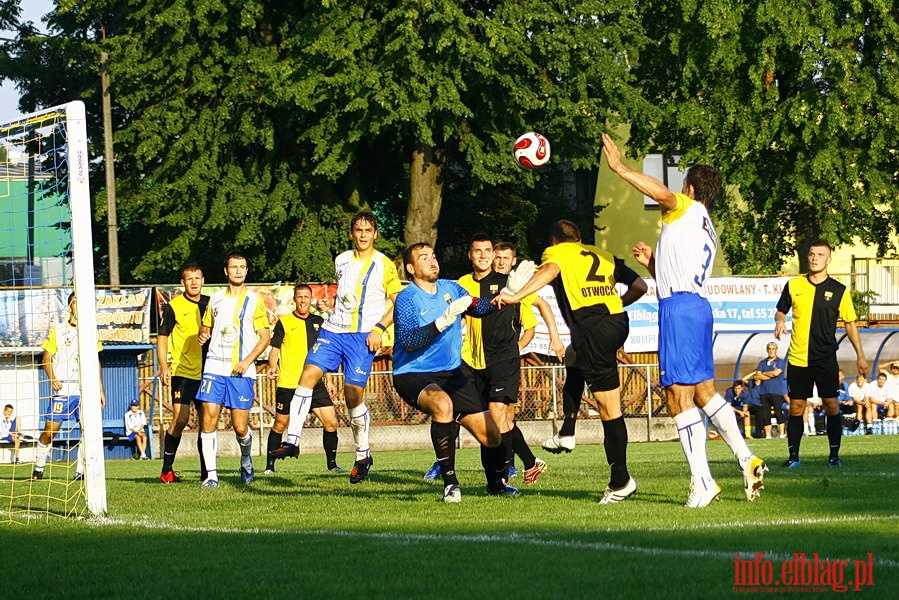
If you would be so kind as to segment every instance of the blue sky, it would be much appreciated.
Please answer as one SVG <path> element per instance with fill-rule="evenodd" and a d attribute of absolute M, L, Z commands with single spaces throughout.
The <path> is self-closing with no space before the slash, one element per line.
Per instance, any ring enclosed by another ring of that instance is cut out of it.
<path fill-rule="evenodd" d="M 15 119 L 22 115 L 17 107 L 19 95 L 12 83 L 4 81 L 2 86 L 0 86 L 0 122 L 4 122 Z M 41 18 L 52 10 L 54 5 L 52 0 L 21 0 L 23 21 L 32 21 L 40 28 L 42 28 Z M 12 32 L 0 32 L 0 37 L 9 37 Z"/>

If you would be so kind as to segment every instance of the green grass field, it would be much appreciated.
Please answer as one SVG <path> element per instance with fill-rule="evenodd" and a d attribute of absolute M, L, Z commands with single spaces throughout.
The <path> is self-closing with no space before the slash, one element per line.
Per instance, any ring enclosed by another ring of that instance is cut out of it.
<path fill-rule="evenodd" d="M 211 597 L 216 598 L 605 598 L 715 598 L 759 589 L 735 586 L 735 554 L 748 559 L 761 551 L 779 581 L 783 562 L 799 552 L 822 561 L 848 560 L 840 575 L 835 566 L 829 573 L 844 584 L 857 578 L 855 563 L 872 554 L 873 583 L 847 593 L 894 598 L 899 579 L 899 435 L 845 438 L 842 469 L 826 467 L 826 438 L 805 438 L 800 469 L 780 468 L 786 440 L 755 440 L 750 445 L 771 467 L 761 499 L 746 503 L 734 461 L 722 441 L 708 442 L 711 468 L 723 490 L 722 500 L 701 511 L 685 509 L 689 473 L 677 442 L 631 444 L 629 450 L 630 469 L 640 486 L 636 496 L 618 505 L 598 505 L 608 474 L 601 446 L 579 446 L 571 455 L 545 456 L 550 468 L 517 499 L 486 496 L 477 450 L 459 451 L 459 468 L 464 502 L 453 506 L 440 502 L 442 485 L 421 478 L 434 459 L 429 451 L 376 453 L 370 480 L 351 486 L 346 476 L 327 473 L 321 454 L 279 462 L 276 475 L 261 475 L 264 459 L 256 457 L 257 481 L 247 488 L 239 483 L 236 458 L 221 460 L 222 488 L 200 490 L 196 458 L 176 462 L 185 482 L 173 485 L 157 483 L 160 462 L 107 462 L 109 515 L 102 519 L 62 519 L 1 526 L 6 587 L 29 598 Z M 805 597 L 830 586 L 801 588 Z M 340 454 L 341 465 L 349 466 L 351 455 Z"/>

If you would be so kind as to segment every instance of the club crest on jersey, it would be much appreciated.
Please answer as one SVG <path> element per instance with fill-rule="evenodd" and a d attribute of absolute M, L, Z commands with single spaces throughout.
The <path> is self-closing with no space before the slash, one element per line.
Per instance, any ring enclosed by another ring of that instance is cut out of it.
<path fill-rule="evenodd" d="M 824 293 L 824 297 L 825 301 L 829 302 L 833 297 L 833 292 L 829 291 L 825 291 Z"/>
<path fill-rule="evenodd" d="M 444 299 L 447 304 L 451 303 L 452 301 L 451 295 L 447 293 L 447 294 L 444 295 Z"/>
<path fill-rule="evenodd" d="M 495 295 L 499 292 L 499 288 L 498 284 L 490 284 L 489 289 L 490 293 Z"/>

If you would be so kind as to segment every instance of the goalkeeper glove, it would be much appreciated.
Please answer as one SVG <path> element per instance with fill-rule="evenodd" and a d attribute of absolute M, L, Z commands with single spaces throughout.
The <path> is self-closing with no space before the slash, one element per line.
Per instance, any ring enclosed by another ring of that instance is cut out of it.
<path fill-rule="evenodd" d="M 466 311 L 471 305 L 473 301 L 472 296 L 463 296 L 451 302 L 447 307 L 444 313 L 436 319 L 435 324 L 439 332 L 442 332 L 452 325 L 460 315 Z"/>
<path fill-rule="evenodd" d="M 531 278 L 535 272 L 535 262 L 526 260 L 520 263 L 517 268 L 509 273 L 506 285 L 501 292 L 509 295 L 514 295 L 518 293 Z"/>

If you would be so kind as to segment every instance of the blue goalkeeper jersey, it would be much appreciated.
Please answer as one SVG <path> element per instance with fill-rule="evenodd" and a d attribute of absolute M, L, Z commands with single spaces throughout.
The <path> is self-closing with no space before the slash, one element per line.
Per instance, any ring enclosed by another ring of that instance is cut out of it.
<path fill-rule="evenodd" d="M 438 332 L 434 323 L 452 301 L 470 294 L 455 281 L 438 278 L 436 294 L 428 293 L 414 283 L 410 283 L 397 295 L 394 310 L 395 344 L 393 354 L 393 375 L 408 373 L 430 373 L 448 371 L 458 368 L 461 363 L 462 333 L 461 317 L 443 332 Z"/>

